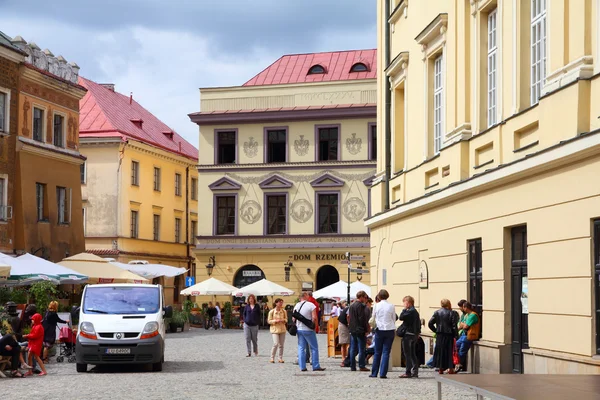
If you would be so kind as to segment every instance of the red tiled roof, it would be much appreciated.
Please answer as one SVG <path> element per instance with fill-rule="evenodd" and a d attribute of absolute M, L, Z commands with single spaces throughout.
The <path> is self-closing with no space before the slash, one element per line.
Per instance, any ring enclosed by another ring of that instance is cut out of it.
<path fill-rule="evenodd" d="M 304 54 L 286 55 L 277 60 L 270 66 L 248 81 L 242 86 L 255 86 L 302 83 L 370 79 L 376 79 L 377 67 L 377 53 L 375 49 L 366 50 L 344 51 Z M 353 65 L 360 62 L 367 66 L 368 72 L 350 72 Z M 309 69 L 315 65 L 321 65 L 326 70 L 324 74 L 308 74 Z"/>
<path fill-rule="evenodd" d="M 134 100 L 130 101 L 129 97 L 109 89 L 90 80 L 80 77 L 78 82 L 89 91 L 80 102 L 80 137 L 116 137 L 124 139 L 130 138 L 197 161 L 198 157 L 198 150 L 138 103 Z M 139 124 L 140 119 L 142 123 L 140 128 Z"/>

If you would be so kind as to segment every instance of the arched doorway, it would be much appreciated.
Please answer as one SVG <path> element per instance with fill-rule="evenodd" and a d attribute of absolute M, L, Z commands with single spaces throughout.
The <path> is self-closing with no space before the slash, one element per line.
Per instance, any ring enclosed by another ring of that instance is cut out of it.
<path fill-rule="evenodd" d="M 337 282 L 340 280 L 339 272 L 336 268 L 330 265 L 324 265 L 317 270 L 316 283 L 316 289 L 319 290 Z"/>
<path fill-rule="evenodd" d="M 266 278 L 265 277 L 264 273 L 257 265 L 245 265 L 238 270 L 235 275 L 233 283 L 233 286 L 240 288 Z"/>
<path fill-rule="evenodd" d="M 245 265 L 239 269 L 236 273 L 234 277 L 233 286 L 240 288 L 251 284 L 258 281 L 266 278 L 264 273 L 258 266 L 254 265 Z M 233 305 L 237 306 L 244 303 L 247 299 L 244 297 L 239 297 L 233 296 Z M 261 301 L 260 295 L 257 299 L 257 301 Z"/>

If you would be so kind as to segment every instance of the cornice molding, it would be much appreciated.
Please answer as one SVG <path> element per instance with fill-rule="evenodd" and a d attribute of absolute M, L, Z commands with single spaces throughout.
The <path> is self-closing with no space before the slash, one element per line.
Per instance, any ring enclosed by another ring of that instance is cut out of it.
<path fill-rule="evenodd" d="M 80 153 L 65 149 L 59 149 L 46 144 L 37 142 L 27 138 L 19 137 L 18 142 L 17 151 L 22 151 L 26 153 L 32 154 L 48 158 L 67 162 L 76 165 L 82 165 L 85 161 L 85 157 L 80 154 Z"/>
<path fill-rule="evenodd" d="M 0 56 L 9 60 L 16 63 L 21 63 L 25 62 L 26 57 L 15 50 L 13 50 L 9 49 L 3 46 L 0 46 Z"/>
<path fill-rule="evenodd" d="M 183 166 L 190 167 L 196 167 L 196 163 L 182 156 L 179 158 L 175 156 L 169 154 L 165 151 L 164 153 L 151 145 L 143 143 L 133 139 L 127 138 L 124 143 L 128 146 L 137 151 L 144 153 L 149 154 L 156 158 L 160 158 L 174 162 Z"/>
<path fill-rule="evenodd" d="M 33 82 L 44 86 L 51 89 L 57 90 L 63 93 L 70 95 L 78 100 L 82 99 L 85 96 L 86 92 L 83 88 L 78 88 L 72 84 L 68 84 L 43 74 L 33 69 L 22 66 L 21 69 L 21 74 L 24 78 L 28 79 Z"/>

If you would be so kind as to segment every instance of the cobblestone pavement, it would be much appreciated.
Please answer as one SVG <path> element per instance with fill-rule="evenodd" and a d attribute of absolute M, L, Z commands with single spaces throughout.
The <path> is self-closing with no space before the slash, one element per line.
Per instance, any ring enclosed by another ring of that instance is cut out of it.
<path fill-rule="evenodd" d="M 162 372 L 154 373 L 143 367 L 119 366 L 97 367 L 84 374 L 77 374 L 74 364 L 51 362 L 47 367 L 49 376 L 18 379 L 0 379 L 0 386 L 6 399 L 165 399 L 169 398 L 210 399 L 329 399 L 349 398 L 356 399 L 376 398 L 381 399 L 436 399 L 436 384 L 432 370 L 422 370 L 419 380 L 401 380 L 397 378 L 401 371 L 397 367 L 389 372 L 387 380 L 370 379 L 367 372 L 351 372 L 346 368 L 339 368 L 340 359 L 327 359 L 326 354 L 326 335 L 318 335 L 321 365 L 328 370 L 320 373 L 300 372 L 298 366 L 294 365 L 297 351 L 297 339 L 287 334 L 285 352 L 285 364 L 268 363 L 272 340 L 268 331 L 259 331 L 259 357 L 246 358 L 245 343 L 242 330 L 206 331 L 200 328 L 183 333 L 169 334 L 167 338 L 166 361 Z M 444 386 L 444 400 L 472 399 L 473 395 Z"/>

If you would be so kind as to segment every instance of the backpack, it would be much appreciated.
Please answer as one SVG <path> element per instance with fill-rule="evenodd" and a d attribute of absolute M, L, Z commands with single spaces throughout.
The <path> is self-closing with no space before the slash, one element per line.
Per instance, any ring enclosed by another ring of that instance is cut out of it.
<path fill-rule="evenodd" d="M 338 322 L 346 326 L 348 326 L 348 321 L 347 316 L 348 306 L 341 311 L 339 316 L 338 318 Z"/>

